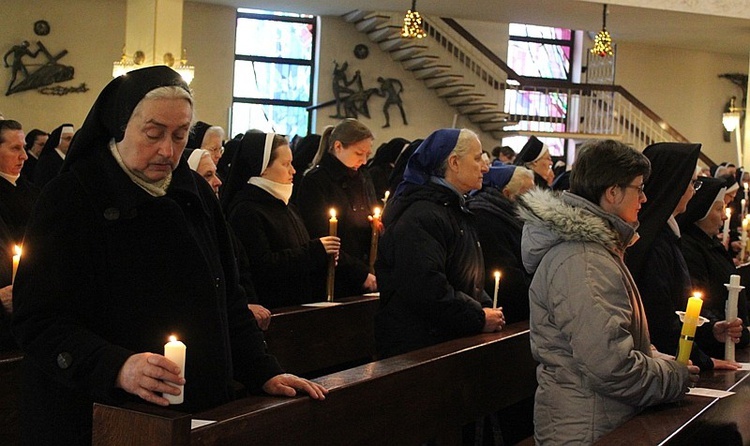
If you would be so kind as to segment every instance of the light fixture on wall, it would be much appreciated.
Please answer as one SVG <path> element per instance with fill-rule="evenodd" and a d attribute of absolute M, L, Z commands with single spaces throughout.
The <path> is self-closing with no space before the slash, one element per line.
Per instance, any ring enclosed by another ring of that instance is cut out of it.
<path fill-rule="evenodd" d="M 112 76 L 115 78 L 124 75 L 133 70 L 150 66 L 144 63 L 146 58 L 144 52 L 140 50 L 136 51 L 132 57 L 128 56 L 124 47 L 121 58 L 113 63 Z M 163 59 L 163 65 L 169 66 L 180 74 L 187 84 L 191 83 L 194 77 L 195 67 L 188 64 L 186 50 L 183 48 L 180 63 L 177 67 L 174 66 L 175 62 L 174 56 L 169 52 L 164 54 Z"/>
<path fill-rule="evenodd" d="M 412 7 L 407 11 L 403 20 L 403 25 L 401 35 L 404 38 L 415 38 L 420 39 L 426 37 L 426 33 L 422 26 L 422 18 L 420 14 L 416 9 L 416 0 L 412 0 Z"/>
<path fill-rule="evenodd" d="M 741 117 L 741 112 L 744 110 L 736 107 L 736 97 L 733 96 L 729 101 L 729 105 L 727 109 L 723 114 L 722 119 L 722 123 L 727 132 L 733 132 L 740 125 Z"/>
<path fill-rule="evenodd" d="M 603 4 L 603 21 L 602 30 L 598 32 L 594 38 L 594 45 L 589 52 L 592 54 L 601 57 L 605 57 L 612 56 L 614 53 L 612 45 L 612 40 L 610 35 L 606 28 L 606 18 L 608 13 L 607 4 Z"/>

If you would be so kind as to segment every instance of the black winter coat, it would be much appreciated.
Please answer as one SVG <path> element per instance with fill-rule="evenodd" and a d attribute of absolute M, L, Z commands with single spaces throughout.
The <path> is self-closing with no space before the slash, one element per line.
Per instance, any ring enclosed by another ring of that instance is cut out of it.
<path fill-rule="evenodd" d="M 484 327 L 485 317 L 482 308 L 492 306 L 491 298 L 484 291 L 484 268 L 481 249 L 474 226 L 474 216 L 461 204 L 461 196 L 444 186 L 431 183 L 423 186 L 412 186 L 388 203 L 384 216 L 385 232 L 380 242 L 376 269 L 380 291 L 380 306 L 375 319 L 376 348 L 381 357 L 392 356 L 460 337 L 480 333 Z"/>
<path fill-rule="evenodd" d="M 139 352 L 161 353 L 171 333 L 187 344 L 185 402 L 173 409 L 188 412 L 201 411 L 231 401 L 233 378 L 255 391 L 281 370 L 275 359 L 265 353 L 263 336 L 246 305 L 245 296 L 238 292 L 237 269 L 228 231 L 218 202 L 208 184 L 191 171 L 183 159 L 175 170 L 166 196 L 157 198 L 146 193 L 126 176 L 107 149 L 77 162 L 44 189 L 28 225 L 24 256 L 15 282 L 13 332 L 25 353 L 23 370 L 22 435 L 27 444 L 89 444 L 93 401 L 114 404 L 139 399 L 114 387 L 119 370 L 128 357 Z"/>
<path fill-rule="evenodd" d="M 731 274 L 739 274 L 727 252 L 718 240 L 710 237 L 693 223 L 683 228 L 682 239 L 682 251 L 690 274 L 693 287 L 703 293 L 703 303 L 701 315 L 708 318 L 712 323 L 725 319 L 725 303 L 728 297 L 728 291 L 724 284 L 729 283 Z M 724 345 L 715 340 L 712 334 L 699 331 L 697 335 L 697 340 L 704 350 L 713 357 L 724 358 Z M 742 319 L 744 327 L 738 348 L 746 346 L 750 343 L 750 334 L 747 329 L 748 323 L 748 307 L 746 295 L 746 291 L 742 290 L 739 295 L 738 304 L 738 317 Z"/>
<path fill-rule="evenodd" d="M 532 276 L 526 272 L 521 260 L 521 239 L 523 223 L 516 214 L 514 204 L 497 189 L 492 187 L 485 187 L 467 202 L 467 206 L 476 217 L 477 233 L 482 247 L 485 269 L 485 290 L 492 298 L 495 284 L 494 272 L 499 270 L 501 274 L 498 290 L 498 306 L 502 307 L 506 322 L 511 323 L 529 319 L 529 301 L 528 292 Z"/>
<path fill-rule="evenodd" d="M 0 177 L 0 214 L 5 222 L 15 243 L 21 246 L 23 239 L 25 229 L 33 207 L 39 195 L 39 189 L 31 183 L 22 175 L 21 175 L 16 182 L 15 186 L 5 179 Z"/>
<path fill-rule="evenodd" d="M 692 285 L 689 271 L 681 250 L 681 241 L 666 223 L 654 240 L 644 259 L 642 271 L 631 271 L 637 285 L 646 312 L 651 343 L 662 353 L 677 356 L 679 339 L 682 325 L 675 311 L 685 311 L 688 297 L 692 295 Z M 713 363 L 710 357 L 700 348 L 699 343 L 708 336 L 712 337 L 712 324 L 707 324 L 699 328 L 698 342 L 694 344 L 690 359 L 702 370 L 713 370 Z"/>
<path fill-rule="evenodd" d="M 338 235 L 341 240 L 341 248 L 338 265 L 336 269 L 336 281 L 335 296 L 342 297 L 361 294 L 363 290 L 362 286 L 369 272 L 369 255 L 372 231 L 368 217 L 376 206 L 380 206 L 369 175 L 364 167 L 355 171 L 347 167 L 330 153 L 326 153 L 318 164 L 304 176 L 297 199 L 298 208 L 310 236 L 316 238 L 329 235 L 329 209 L 336 208 L 338 223 Z"/>
<path fill-rule="evenodd" d="M 259 303 L 269 308 L 275 308 L 325 300 L 325 285 L 328 257 L 319 239 L 311 240 L 303 222 L 292 205 L 288 206 L 283 202 L 257 186 L 248 184 L 235 195 L 227 210 L 227 219 L 244 248 L 247 255 Z"/>

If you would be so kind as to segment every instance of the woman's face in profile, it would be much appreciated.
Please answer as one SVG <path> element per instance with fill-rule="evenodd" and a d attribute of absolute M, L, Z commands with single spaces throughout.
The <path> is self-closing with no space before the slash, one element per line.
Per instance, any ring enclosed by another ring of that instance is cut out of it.
<path fill-rule="evenodd" d="M 139 104 L 139 109 L 131 117 L 127 125 L 123 140 L 116 144 L 125 165 L 137 176 L 146 182 L 153 183 L 163 180 L 177 165 L 186 145 L 192 117 L 192 106 L 186 99 L 166 98 L 157 98 L 146 100 Z"/>

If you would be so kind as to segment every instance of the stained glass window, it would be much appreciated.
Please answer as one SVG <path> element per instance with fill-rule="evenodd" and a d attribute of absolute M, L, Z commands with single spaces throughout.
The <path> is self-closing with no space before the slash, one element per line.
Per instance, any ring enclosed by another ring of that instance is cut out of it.
<path fill-rule="evenodd" d="M 314 16 L 243 9 L 239 9 L 237 15 L 232 113 L 230 125 L 230 134 L 237 134 L 252 128 L 288 135 L 306 135 L 310 128 L 310 115 L 306 110 L 312 103 L 312 95 L 315 53 L 315 20 Z"/>

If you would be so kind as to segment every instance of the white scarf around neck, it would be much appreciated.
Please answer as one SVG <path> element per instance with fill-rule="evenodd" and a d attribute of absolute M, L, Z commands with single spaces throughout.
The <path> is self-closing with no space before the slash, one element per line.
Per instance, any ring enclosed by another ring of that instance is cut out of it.
<path fill-rule="evenodd" d="M 154 197 L 161 197 L 166 195 L 166 191 L 171 182 L 172 176 L 172 172 L 170 172 L 164 179 L 154 183 L 147 182 L 134 174 L 124 163 L 114 140 L 112 139 L 109 146 L 111 152 L 120 167 L 133 182 Z"/>
<path fill-rule="evenodd" d="M 262 177 L 251 177 L 248 181 L 248 183 L 256 186 L 264 190 L 276 198 L 282 201 L 287 205 L 291 196 L 293 188 L 293 184 L 285 184 L 272 181 Z"/>

